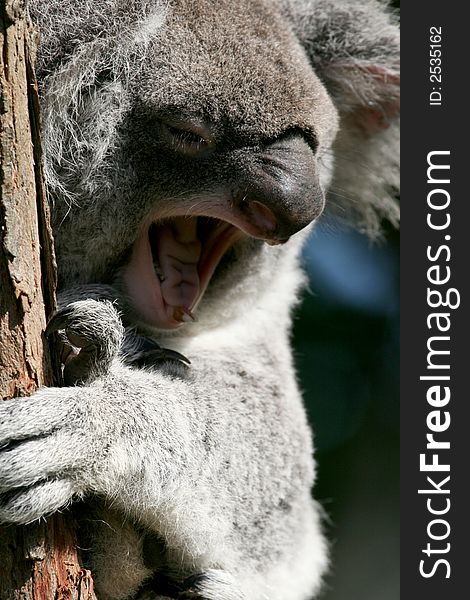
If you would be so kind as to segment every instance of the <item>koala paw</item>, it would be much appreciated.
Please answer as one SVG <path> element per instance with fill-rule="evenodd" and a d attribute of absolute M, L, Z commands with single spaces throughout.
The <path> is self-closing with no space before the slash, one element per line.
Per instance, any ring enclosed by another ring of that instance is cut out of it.
<path fill-rule="evenodd" d="M 62 358 L 64 365 L 64 382 L 66 386 L 70 386 L 88 382 L 106 373 L 110 366 L 111 362 L 117 355 L 122 345 L 124 337 L 124 329 L 118 312 L 111 302 L 88 299 L 71 303 L 58 311 L 49 322 L 46 329 L 46 336 L 56 332 L 65 332 L 60 336 L 63 346 Z"/>
<path fill-rule="evenodd" d="M 17 398 L 0 402 L 0 522 L 9 522 L 25 524 L 52 513 L 67 505 L 72 499 L 83 492 L 81 466 L 91 464 L 90 440 L 85 440 L 86 426 L 81 432 L 80 424 L 86 421 L 86 413 L 79 413 L 80 404 L 87 404 L 79 398 L 78 388 L 53 388 L 42 390 L 30 398 Z M 76 399 L 68 398 L 72 389 L 76 395 Z"/>
<path fill-rule="evenodd" d="M 12 491 L 0 493 L 0 523 L 4 523 L 9 522 L 27 524 L 35 520 L 41 516 L 51 514 L 63 508 L 70 503 L 75 491 L 73 484 L 71 482 L 59 481 L 48 481 L 39 483 L 30 488 L 18 488 Z"/>

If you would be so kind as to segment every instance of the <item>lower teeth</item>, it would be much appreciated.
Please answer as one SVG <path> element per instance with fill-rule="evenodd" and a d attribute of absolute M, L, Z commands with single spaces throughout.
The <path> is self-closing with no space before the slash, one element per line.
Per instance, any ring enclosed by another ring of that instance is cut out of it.
<path fill-rule="evenodd" d="M 155 272 L 160 282 L 163 282 L 165 279 L 165 277 L 161 268 L 159 264 L 155 261 L 153 264 Z"/>
<path fill-rule="evenodd" d="M 189 309 L 182 307 L 175 307 L 173 310 L 173 317 L 176 321 L 185 323 L 192 322 L 196 322 L 196 318 Z"/>

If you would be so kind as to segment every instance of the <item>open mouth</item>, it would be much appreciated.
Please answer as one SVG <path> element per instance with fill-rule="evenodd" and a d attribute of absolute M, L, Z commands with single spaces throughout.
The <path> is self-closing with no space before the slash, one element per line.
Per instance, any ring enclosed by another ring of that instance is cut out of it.
<path fill-rule="evenodd" d="M 230 214 L 230 222 L 219 218 L 207 216 L 176 216 L 155 221 L 145 228 L 134 243 L 130 259 L 124 270 L 124 282 L 128 296 L 140 317 L 150 326 L 161 329 L 175 329 L 184 323 L 196 320 L 195 311 L 220 261 L 229 248 L 242 237 L 249 236 L 265 240 L 269 243 L 278 243 L 275 237 L 278 222 L 270 209 L 254 201 L 242 215 Z"/>

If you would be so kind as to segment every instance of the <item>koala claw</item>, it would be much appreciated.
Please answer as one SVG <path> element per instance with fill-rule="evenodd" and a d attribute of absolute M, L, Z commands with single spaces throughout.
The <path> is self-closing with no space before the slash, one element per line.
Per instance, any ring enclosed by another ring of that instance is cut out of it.
<path fill-rule="evenodd" d="M 230 574 L 221 570 L 215 569 L 209 569 L 202 573 L 194 575 L 185 580 L 183 586 L 184 590 L 178 596 L 178 600 L 220 600 L 222 597 L 225 600 L 244 600 L 245 596 L 241 593 Z"/>
<path fill-rule="evenodd" d="M 173 350 L 161 347 L 157 342 L 150 338 L 143 336 L 133 335 L 125 340 L 122 352 L 124 362 L 130 366 L 138 367 L 155 366 L 156 364 L 168 361 L 174 361 L 181 364 L 190 365 L 190 360 L 180 353 Z"/>
<path fill-rule="evenodd" d="M 119 314 L 111 302 L 88 299 L 71 303 L 58 311 L 49 322 L 46 328 L 46 336 L 62 330 L 66 333 L 61 338 L 65 348 L 62 356 L 64 364 L 64 379 L 65 385 L 70 386 L 80 383 L 86 383 L 107 372 L 112 361 L 117 355 L 123 342 L 124 330 Z"/>

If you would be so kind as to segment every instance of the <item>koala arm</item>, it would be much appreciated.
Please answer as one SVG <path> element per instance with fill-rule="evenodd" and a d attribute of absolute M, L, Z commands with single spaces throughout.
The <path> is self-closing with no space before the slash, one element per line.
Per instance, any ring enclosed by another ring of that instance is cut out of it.
<path fill-rule="evenodd" d="M 263 389 L 261 384 L 248 394 L 240 382 L 245 379 L 252 382 L 257 375 L 242 364 L 239 374 L 224 376 L 213 394 L 208 383 L 218 369 L 227 371 L 229 364 L 220 361 L 214 370 L 201 371 L 189 382 L 157 371 L 147 372 L 127 367 L 115 360 L 108 374 L 85 386 L 43 389 L 31 397 L 3 402 L 0 411 L 0 521 L 27 523 L 62 508 L 74 499 L 98 496 L 145 532 L 154 532 L 164 540 L 172 564 L 179 564 L 183 575 L 218 570 L 211 578 L 222 581 L 216 587 L 234 589 L 230 599 L 260 598 L 266 585 L 279 577 L 280 599 L 291 572 L 308 573 L 314 582 L 324 569 L 326 557 L 317 514 L 313 512 L 310 490 L 313 479 L 310 438 L 301 405 L 290 408 L 275 403 L 276 386 Z M 207 594 L 203 597 L 218 598 L 221 593 Z M 306 525 L 304 515 L 311 515 Z"/>
<path fill-rule="evenodd" d="M 310 489 L 313 478 L 310 436 L 287 354 L 272 339 L 264 346 L 252 340 L 247 347 L 215 332 L 208 343 L 192 350 L 192 368 L 133 369 L 115 358 L 107 371 L 86 385 L 43 389 L 31 397 L 4 402 L 0 406 L 0 520 L 24 524 L 61 508 L 74 499 L 97 495 L 147 531 L 153 531 L 164 538 L 169 549 L 188 572 L 215 566 L 248 581 L 246 573 L 260 571 L 259 559 L 272 566 L 281 547 L 286 561 L 297 553 L 296 547 L 307 536 L 301 515 L 312 512 Z M 314 535 L 320 540 L 318 525 L 313 519 Z M 253 362 L 253 353 L 261 358 Z"/>
<path fill-rule="evenodd" d="M 82 497 L 90 493 L 116 499 L 129 512 L 142 515 L 140 508 L 144 498 L 148 499 L 147 504 L 156 510 L 166 489 L 175 479 L 181 466 L 194 461 L 190 455 L 197 443 L 193 437 L 199 426 L 197 414 L 192 414 L 191 405 L 197 402 L 197 391 L 190 391 L 187 382 L 171 380 L 159 373 L 147 373 L 126 367 L 116 361 L 105 376 L 86 386 L 42 389 L 32 397 L 4 402 L 1 407 L 0 445 L 4 448 L 0 461 L 0 490 L 11 495 L 4 499 L 0 519 L 25 523 L 60 508 L 75 496 Z"/>

